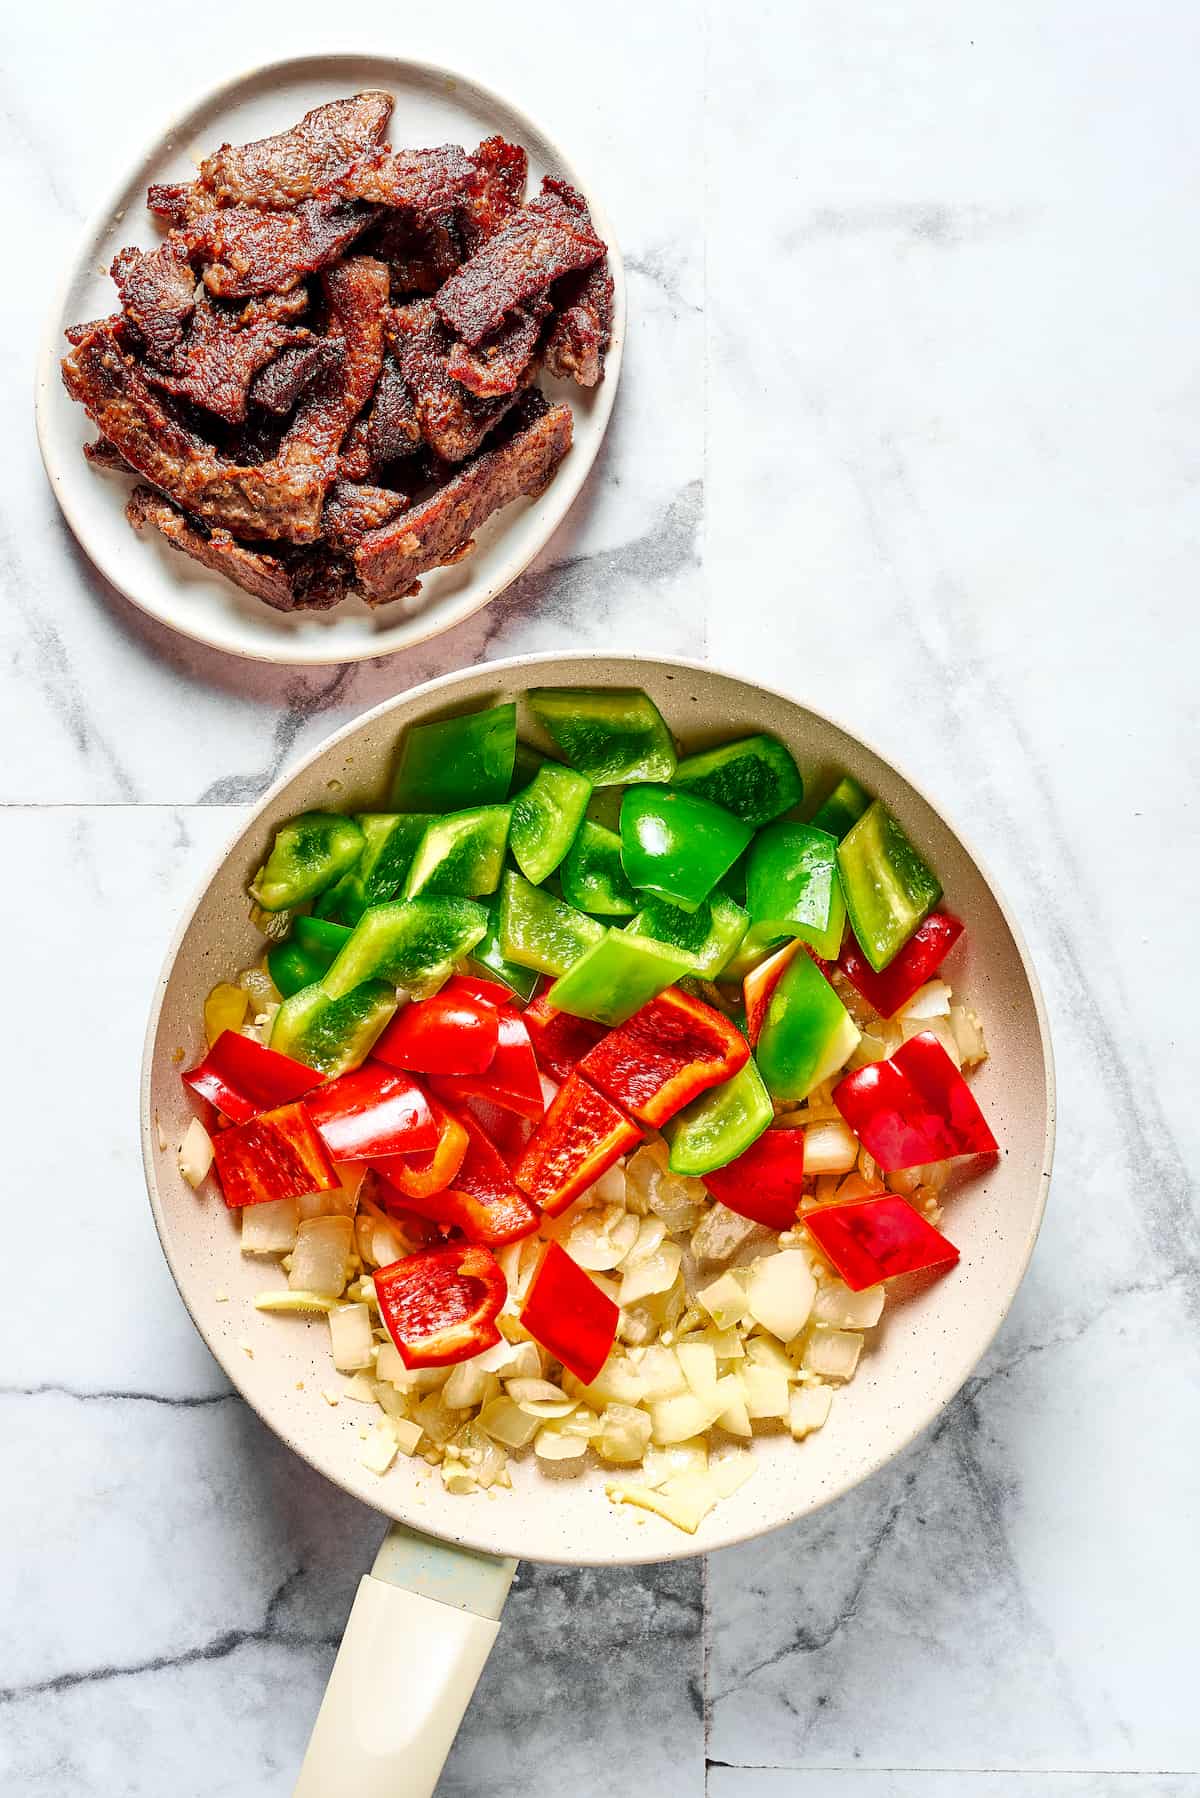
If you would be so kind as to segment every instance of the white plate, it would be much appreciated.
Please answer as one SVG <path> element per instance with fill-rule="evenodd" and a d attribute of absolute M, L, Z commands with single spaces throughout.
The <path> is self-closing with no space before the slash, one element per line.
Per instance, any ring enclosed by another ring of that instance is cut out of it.
<path fill-rule="evenodd" d="M 560 524 L 595 461 L 611 411 L 621 364 L 625 322 L 625 288 L 620 253 L 597 197 L 558 147 L 520 110 L 478 84 L 439 67 L 382 56 L 343 55 L 289 60 L 243 75 L 214 90 L 160 134 L 89 225 L 50 321 L 36 376 L 36 418 L 42 457 L 55 494 L 77 539 L 101 573 L 143 611 L 193 639 L 241 657 L 308 665 L 367 659 L 399 651 L 455 625 L 498 595 L 526 568 Z M 144 201 L 149 183 L 193 178 L 197 159 L 222 143 L 248 141 L 285 128 L 316 104 L 366 88 L 383 89 L 395 95 L 391 141 L 410 147 L 458 141 L 469 147 L 495 132 L 521 144 L 529 154 L 531 192 L 547 172 L 567 180 L 586 196 L 597 230 L 607 242 L 615 290 L 612 343 L 602 384 L 590 393 L 570 382 L 543 381 L 548 398 L 569 398 L 574 414 L 574 445 L 545 493 L 533 502 L 518 499 L 480 529 L 475 551 L 460 564 L 427 575 L 417 600 L 392 602 L 374 612 L 361 599 L 349 598 L 330 613 L 280 614 L 173 550 L 152 531 L 143 539 L 126 522 L 123 507 L 133 479 L 95 469 L 84 460 L 81 446 L 96 435 L 82 408 L 67 397 L 59 371 L 67 325 L 111 313 L 118 302 L 107 270 L 117 250 L 128 243 L 153 245 L 158 234 Z"/>

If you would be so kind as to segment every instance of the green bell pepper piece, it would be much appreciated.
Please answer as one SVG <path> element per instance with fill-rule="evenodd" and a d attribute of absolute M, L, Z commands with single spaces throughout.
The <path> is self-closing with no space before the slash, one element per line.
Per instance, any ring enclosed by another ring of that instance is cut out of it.
<path fill-rule="evenodd" d="M 782 815 L 803 800 L 803 782 L 792 755 L 782 743 L 770 735 L 755 735 L 692 755 L 679 762 L 672 783 L 676 788 L 717 803 L 756 829 Z"/>
<path fill-rule="evenodd" d="M 814 828 L 821 829 L 841 840 L 871 803 L 870 795 L 853 777 L 846 775 L 841 778 L 810 820 Z"/>
<path fill-rule="evenodd" d="M 421 894 L 451 894 L 466 897 L 483 896 L 495 891 L 501 878 L 512 810 L 508 804 L 463 810 L 431 821 L 422 837 L 405 880 L 402 897 L 409 900 Z"/>
<path fill-rule="evenodd" d="M 729 1163 L 746 1150 L 772 1124 L 774 1113 L 770 1098 L 753 1057 L 730 1079 L 707 1092 L 664 1124 L 663 1133 L 669 1145 L 669 1170 L 683 1177 L 699 1177 Z"/>
<path fill-rule="evenodd" d="M 798 1101 L 842 1067 L 857 1046 L 860 1034 L 837 994 L 807 953 L 801 949 L 795 954 L 772 993 L 754 1052 L 763 1078 L 773 1098 L 779 1102 Z"/>
<path fill-rule="evenodd" d="M 511 868 L 503 875 L 497 914 L 498 936 L 502 954 L 510 963 L 550 975 L 561 975 L 604 935 L 604 926 L 541 888 L 535 887 Z"/>
<path fill-rule="evenodd" d="M 751 923 L 733 954 L 723 969 L 720 977 L 723 982 L 743 981 L 745 976 L 787 941 L 788 937 L 779 937 Z"/>
<path fill-rule="evenodd" d="M 652 999 L 694 969 L 693 957 L 673 947 L 610 926 L 599 941 L 574 963 L 549 989 L 547 1000 L 556 1009 L 612 1026 L 621 1024 Z"/>
<path fill-rule="evenodd" d="M 265 911 L 276 912 L 295 905 L 323 891 L 359 860 L 364 844 L 363 831 L 353 819 L 336 813 L 313 811 L 295 817 L 277 830 L 269 857 L 250 887 L 251 895 Z"/>
<path fill-rule="evenodd" d="M 533 781 L 543 766 L 560 766 L 540 751 L 518 739 L 515 748 L 513 772 L 508 797 L 513 798 Z"/>
<path fill-rule="evenodd" d="M 431 814 L 363 813 L 356 817 L 364 835 L 364 848 L 359 862 L 319 899 L 315 908 L 318 916 L 353 926 L 369 906 L 391 899 L 401 887 L 426 828 L 435 820 Z"/>
<path fill-rule="evenodd" d="M 381 980 L 369 980 L 339 998 L 331 997 L 320 983 L 311 985 L 286 998 L 274 1017 L 269 1046 L 333 1078 L 362 1064 L 397 1008 L 397 995 L 393 985 Z"/>
<path fill-rule="evenodd" d="M 720 975 L 740 945 L 749 922 L 746 912 L 718 888 L 693 914 L 662 900 L 649 900 L 627 928 L 631 933 L 669 944 L 692 956 L 695 974 L 711 981 Z"/>
<path fill-rule="evenodd" d="M 485 908 L 466 898 L 423 895 L 417 898 L 368 908 L 321 983 L 332 998 L 340 998 L 364 981 L 379 978 L 404 988 L 414 1000 L 427 997 L 438 990 L 456 966 L 482 940 L 488 927 Z"/>
<path fill-rule="evenodd" d="M 752 827 L 711 801 L 665 787 L 639 785 L 626 790 L 621 809 L 621 856 L 626 875 L 633 886 L 675 903 L 687 911 L 695 911 L 751 841 Z"/>
<path fill-rule="evenodd" d="M 581 825 L 560 870 L 560 878 L 564 898 L 585 912 L 609 916 L 628 916 L 637 910 L 639 902 L 624 873 L 621 857 L 621 838 L 617 833 L 590 819 L 586 819 Z"/>
<path fill-rule="evenodd" d="M 470 953 L 469 963 L 485 977 L 500 981 L 522 1000 L 527 1001 L 532 997 L 539 980 L 537 971 L 516 964 L 505 957 L 501 948 L 498 931 L 499 900 L 493 900 L 487 908 L 488 928 L 485 935 Z"/>
<path fill-rule="evenodd" d="M 869 806 L 839 845 L 837 864 L 853 931 L 871 967 L 877 972 L 887 967 L 942 897 L 942 885 L 887 808 L 878 799 Z"/>
<path fill-rule="evenodd" d="M 330 966 L 351 933 L 348 927 L 301 915 L 295 921 L 290 939 L 269 949 L 266 957 L 268 970 L 277 989 L 286 998 L 308 985 L 318 982 Z"/>
<path fill-rule="evenodd" d="M 557 868 L 570 849 L 583 821 L 592 790 L 591 783 L 579 773 L 547 761 L 513 802 L 509 844 L 513 856 L 525 877 L 535 884 L 540 884 Z"/>
<path fill-rule="evenodd" d="M 404 732 L 391 792 L 391 807 L 398 812 L 451 812 L 502 802 L 508 795 L 512 779 L 516 747 L 516 704 L 503 704 L 490 709 L 434 723 L 411 726 Z"/>
<path fill-rule="evenodd" d="M 779 821 L 758 833 L 750 852 L 747 884 L 748 908 L 755 925 L 778 936 L 797 936 L 813 946 L 823 960 L 837 959 L 845 927 L 846 911 L 837 868 L 838 841 L 832 835 L 805 824 Z"/>
<path fill-rule="evenodd" d="M 660 713 L 648 696 L 639 690 L 533 689 L 527 696 L 531 711 L 562 751 L 571 766 L 598 786 L 621 784 L 630 781 L 665 781 L 671 778 L 677 765 L 673 739 Z"/>

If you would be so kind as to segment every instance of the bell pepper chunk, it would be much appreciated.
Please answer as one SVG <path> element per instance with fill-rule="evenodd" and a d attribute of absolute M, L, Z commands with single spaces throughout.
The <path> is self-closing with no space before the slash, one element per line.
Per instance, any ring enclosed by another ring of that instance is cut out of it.
<path fill-rule="evenodd" d="M 564 861 L 582 825 L 593 788 L 589 780 L 574 771 L 546 761 L 513 801 L 509 845 L 512 854 L 525 877 L 537 886 Z"/>
<path fill-rule="evenodd" d="M 470 1358 L 499 1343 L 500 1333 L 495 1322 L 507 1295 L 507 1281 L 493 1254 L 481 1244 L 462 1244 L 417 1253 L 374 1272 L 373 1281 L 382 1320 L 407 1369 L 448 1365 Z"/>
<path fill-rule="evenodd" d="M 185 1085 L 199 1096 L 210 1101 L 235 1124 L 303 1097 L 320 1082 L 319 1071 L 231 1030 L 223 1030 L 201 1062 L 181 1076 Z"/>
<path fill-rule="evenodd" d="M 510 789 L 516 748 L 516 706 L 510 703 L 451 719 L 407 727 L 403 735 L 391 792 L 391 804 L 397 812 L 444 813 L 504 802 Z"/>
<path fill-rule="evenodd" d="M 761 966 L 788 943 L 789 939 L 780 937 L 750 923 L 741 941 L 720 974 L 723 981 L 743 981 L 747 975 Z"/>
<path fill-rule="evenodd" d="M 756 830 L 802 802 L 804 789 L 802 779 L 791 752 L 775 737 L 761 734 L 731 742 L 688 757 L 679 762 L 672 782 L 676 788 L 717 803 Z"/>
<path fill-rule="evenodd" d="M 634 785 L 625 792 L 620 811 L 621 858 L 625 873 L 632 886 L 674 903 L 686 911 L 695 911 L 750 843 L 753 832 L 748 824 L 709 800 L 663 787 Z"/>
<path fill-rule="evenodd" d="M 513 870 L 508 870 L 502 880 L 497 918 L 500 949 L 507 960 L 537 972 L 552 975 L 563 975 L 588 949 L 604 938 L 605 926 L 529 882 Z"/>
<path fill-rule="evenodd" d="M 335 885 L 320 896 L 316 907 L 319 917 L 353 927 L 368 907 L 394 898 L 406 876 L 420 842 L 433 818 L 431 814 L 359 813 L 356 820 L 363 832 L 364 846 L 360 859 Z"/>
<path fill-rule="evenodd" d="M 230 1209 L 336 1189 L 341 1183 L 326 1149 L 302 1102 L 297 1102 L 257 1116 L 216 1134 L 213 1140 L 214 1160 L 226 1206 Z"/>
<path fill-rule="evenodd" d="M 834 1104 L 880 1166 L 887 1173 L 967 1154 L 994 1154 L 999 1147 L 968 1085 L 933 1032 L 924 1032 L 906 1042 L 890 1060 L 871 1063 L 847 1075 L 833 1090 Z"/>
<path fill-rule="evenodd" d="M 804 1166 L 804 1129 L 782 1126 L 770 1126 L 740 1156 L 703 1176 L 703 1183 L 712 1197 L 736 1213 L 776 1231 L 790 1230 L 795 1224 L 801 1197 Z"/>
<path fill-rule="evenodd" d="M 619 834 L 588 818 L 581 825 L 560 870 L 560 880 L 564 897 L 571 904 L 588 913 L 606 916 L 629 916 L 638 909 L 638 900 L 624 873 L 621 858 L 621 840 Z"/>
<path fill-rule="evenodd" d="M 870 795 L 852 776 L 843 775 L 810 820 L 813 827 L 827 832 L 841 841 L 871 803 Z"/>
<path fill-rule="evenodd" d="M 521 1307 L 520 1318 L 526 1330 L 578 1380 L 589 1386 L 603 1368 L 614 1342 L 619 1319 L 618 1307 L 556 1241 L 546 1244 Z"/>
<path fill-rule="evenodd" d="M 876 973 L 853 940 L 846 941 L 838 965 L 865 1000 L 884 1018 L 890 1018 L 935 974 L 963 931 L 962 923 L 947 914 L 935 911 L 928 916 L 883 972 Z"/>
<path fill-rule="evenodd" d="M 702 1093 L 732 1077 L 749 1060 L 749 1047 L 744 1037 L 726 1017 L 698 999 L 671 988 L 646 1004 L 622 1025 L 608 1033 L 580 1062 L 578 1072 L 646 1126 L 659 1127 Z"/>
<path fill-rule="evenodd" d="M 754 1049 L 766 1086 L 776 1102 L 799 1101 L 841 1069 L 857 1047 L 861 1035 L 832 986 L 805 951 L 794 954 L 771 991 Z"/>
<path fill-rule="evenodd" d="M 749 923 L 748 914 L 727 894 L 716 888 L 693 914 L 665 900 L 648 898 L 628 926 L 630 933 L 670 945 L 693 957 L 693 971 L 698 977 L 710 980 L 718 978 L 737 951 Z"/>
<path fill-rule="evenodd" d="M 423 896 L 410 900 L 369 907 L 323 979 L 323 987 L 332 998 L 341 998 L 365 981 L 377 978 L 405 988 L 413 999 L 427 998 L 442 986 L 459 960 L 466 956 L 487 931 L 487 913 L 471 900 L 447 895 Z"/>
<path fill-rule="evenodd" d="M 515 1170 L 540 1121 L 499 1106 L 481 1097 L 469 1095 L 456 1102 L 459 1113 L 469 1113 L 479 1125 L 510 1171 Z"/>
<path fill-rule="evenodd" d="M 941 898 L 942 886 L 891 813 L 877 800 L 872 803 L 838 845 L 838 868 L 850 921 L 860 947 L 874 972 L 884 971 Z"/>
<path fill-rule="evenodd" d="M 489 1005 L 498 1010 L 512 1002 L 514 995 L 510 988 L 496 980 L 469 973 L 454 974 L 442 990 L 444 994 L 462 995 Z"/>
<path fill-rule="evenodd" d="M 537 1230 L 541 1212 L 517 1186 L 509 1166 L 477 1118 L 465 1106 L 453 1113 L 468 1137 L 467 1151 L 450 1186 L 438 1195 L 408 1196 L 407 1203 L 425 1216 L 461 1228 L 471 1240 L 494 1244 L 517 1240 Z"/>
<path fill-rule="evenodd" d="M 672 947 L 612 928 L 549 988 L 548 999 L 555 1008 L 614 1027 L 624 1022 L 651 999 L 694 969 L 691 957 Z"/>
<path fill-rule="evenodd" d="M 522 1014 L 540 1067 L 560 1083 L 566 1080 L 591 1048 L 605 1036 L 605 1027 L 588 1019 L 576 1018 L 570 1013 L 558 1011 L 549 1001 L 547 995 L 543 994 L 530 1001 Z"/>
<path fill-rule="evenodd" d="M 887 1195 L 866 1200 L 820 1207 L 804 1214 L 802 1222 L 847 1286 L 859 1292 L 890 1278 L 956 1264 L 960 1258 L 958 1249 L 901 1196 Z"/>
<path fill-rule="evenodd" d="M 788 941 L 765 960 L 760 962 L 745 975 L 743 982 L 743 997 L 748 1039 L 752 1046 L 757 1044 L 770 999 L 784 972 L 804 946 L 798 937 Z"/>
<path fill-rule="evenodd" d="M 467 1075 L 483 1073 L 495 1059 L 499 1038 L 499 1016 L 495 1004 L 480 999 L 460 989 L 452 991 L 449 986 L 430 998 L 402 1007 L 374 1046 L 375 1058 L 393 1067 L 431 1075 Z"/>
<path fill-rule="evenodd" d="M 528 692 L 527 699 L 533 715 L 559 746 L 571 767 L 597 786 L 616 785 L 632 781 L 667 781 L 673 776 L 677 760 L 673 739 L 658 709 L 645 693 L 639 690 L 537 689 Z"/>
<path fill-rule="evenodd" d="M 269 856 L 250 887 L 251 894 L 263 910 L 273 912 L 289 908 L 323 891 L 359 860 L 364 842 L 362 830 L 353 819 L 337 813 L 312 811 L 293 818 L 278 829 Z"/>
<path fill-rule="evenodd" d="M 538 986 L 538 972 L 508 960 L 503 953 L 498 932 L 499 902 L 494 897 L 487 906 L 488 925 L 484 936 L 470 953 L 469 963 L 481 972 L 485 984 L 503 983 L 505 1000 L 530 998 Z"/>
<path fill-rule="evenodd" d="M 450 1099 L 480 1098 L 535 1121 L 543 1116 L 545 1108 L 536 1058 L 528 1029 L 521 1015 L 507 1008 L 498 1015 L 498 1041 L 494 1056 L 486 1071 L 447 1077 L 439 1083 Z"/>
<path fill-rule="evenodd" d="M 501 878 L 512 810 L 503 805 L 473 808 L 433 819 L 422 836 L 405 880 L 402 897 L 408 901 L 420 895 L 448 894 L 468 898 L 486 896 L 495 891 Z"/>
<path fill-rule="evenodd" d="M 424 1092 L 410 1079 L 382 1065 L 366 1064 L 318 1088 L 306 1101 L 307 1111 L 332 1160 L 342 1163 L 433 1150 L 439 1138 L 439 1128 Z"/>
<path fill-rule="evenodd" d="M 574 1072 L 563 1085 L 529 1143 L 515 1171 L 516 1184 L 548 1215 L 557 1215 L 642 1139 L 640 1130 L 614 1103 Z"/>
<path fill-rule="evenodd" d="M 669 1145 L 669 1168 L 684 1177 L 703 1177 L 742 1155 L 773 1121 L 773 1104 L 753 1059 L 749 1059 L 735 1076 L 709 1091 L 669 1121 L 663 1131 Z"/>
<path fill-rule="evenodd" d="M 394 986 L 381 980 L 367 980 L 336 1000 L 318 982 L 287 998 L 276 1013 L 271 1030 L 270 1048 L 312 1066 L 331 1078 L 360 1065 L 396 1010 L 397 998 Z"/>
<path fill-rule="evenodd" d="M 835 837 L 806 824 L 779 821 L 758 833 L 750 852 L 747 871 L 747 905 L 752 921 L 765 932 L 781 936 L 793 935 L 810 944 L 823 960 L 837 958 L 845 929 L 846 909 L 837 867 L 838 843 Z"/>
<path fill-rule="evenodd" d="M 436 1144 L 430 1151 L 375 1159 L 371 1163 L 373 1171 L 408 1204 L 446 1190 L 455 1179 L 469 1148 L 469 1139 L 465 1126 L 431 1096 L 429 1104 L 439 1131 Z"/>

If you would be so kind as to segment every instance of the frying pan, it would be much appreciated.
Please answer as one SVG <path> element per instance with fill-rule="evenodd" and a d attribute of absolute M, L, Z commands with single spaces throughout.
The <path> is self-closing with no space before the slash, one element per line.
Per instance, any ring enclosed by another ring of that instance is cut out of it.
<path fill-rule="evenodd" d="M 635 657 L 543 655 L 493 663 L 431 681 L 380 706 L 337 734 L 264 797 L 214 871 L 171 945 L 152 1005 L 142 1077 L 142 1138 L 147 1185 L 161 1243 L 182 1297 L 208 1346 L 243 1397 L 281 1438 L 332 1481 L 394 1520 L 372 1572 L 363 1577 L 296 1790 L 307 1798 L 428 1798 L 497 1631 L 516 1558 L 595 1564 L 649 1561 L 707 1552 L 786 1524 L 838 1497 L 903 1449 L 949 1402 L 982 1356 L 1009 1308 L 1032 1251 L 1048 1189 L 1053 1140 L 1053 1071 L 1047 1024 L 1038 984 L 1017 928 L 971 850 L 909 780 L 854 736 L 803 704 L 695 663 Z M 381 1480 L 358 1463 L 360 1406 L 323 1403 L 320 1391 L 335 1386 L 324 1320 L 258 1314 L 251 1301 L 271 1276 L 239 1253 L 236 1223 L 214 1192 L 194 1193 L 177 1171 L 177 1148 L 192 1112 L 178 1073 L 202 1052 L 202 1002 L 213 984 L 261 956 L 261 938 L 248 921 L 245 889 L 281 821 L 309 808 L 378 809 L 399 737 L 408 725 L 514 698 L 534 685 L 644 688 L 688 749 L 751 732 L 770 731 L 788 744 L 813 788 L 847 769 L 891 808 L 943 879 L 947 907 L 968 923 L 948 972 L 985 1021 L 991 1055 L 974 1084 L 1003 1149 L 995 1165 L 949 1200 L 947 1228 L 963 1254 L 954 1274 L 890 1303 L 853 1383 L 839 1394 L 828 1426 L 800 1446 L 784 1435 L 755 1439 L 755 1476 L 708 1515 L 694 1537 L 605 1497 L 603 1466 L 571 1462 L 579 1475 L 514 1462 L 512 1492 L 452 1496 L 425 1462 L 402 1460 Z"/>

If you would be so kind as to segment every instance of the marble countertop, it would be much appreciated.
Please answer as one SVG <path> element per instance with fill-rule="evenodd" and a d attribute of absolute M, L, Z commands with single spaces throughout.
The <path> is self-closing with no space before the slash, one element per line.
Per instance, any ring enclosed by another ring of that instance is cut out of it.
<path fill-rule="evenodd" d="M 144 1006 L 176 913 L 243 807 L 298 755 L 362 707 L 429 674 L 494 655 L 571 645 L 681 652 L 768 680 L 850 721 L 964 820 L 1023 918 L 1053 1014 L 1062 1104 L 1055 1188 L 1032 1270 L 990 1356 L 936 1427 L 858 1492 L 800 1526 L 699 1563 L 596 1572 L 522 1567 L 499 1644 L 439 1789 L 444 1798 L 626 1798 L 1198 1798 L 1200 1735 L 1194 1691 L 1200 1473 L 1194 975 L 1178 966 L 1199 884 L 1196 557 L 1200 533 L 1195 212 L 1200 14 L 1182 4 L 1022 0 L 989 11 L 916 0 L 860 7 L 649 0 L 612 18 L 474 0 L 380 27 L 372 46 L 469 67 L 543 119 L 602 190 L 627 254 L 632 329 L 608 446 L 571 518 L 530 573 L 485 613 L 410 655 L 351 668 L 280 672 L 221 659 L 151 626 L 93 576 L 52 503 L 31 437 L 30 364 L 58 268 L 96 199 L 164 111 L 255 58 L 334 46 L 324 7 L 207 5 L 204 28 L 175 38 L 164 7 L 128 0 L 117 16 L 46 0 L 8 19 L 0 157 L 21 282 L 6 284 L 2 658 L 7 1257 L 0 1383 L 0 1792 L 22 1798 L 263 1798 L 288 1794 L 351 1594 L 383 1527 L 288 1455 L 230 1393 L 176 1299 L 144 1201 L 133 1122 Z M 87 1057 L 66 1103 L 50 1072 L 65 1046 Z"/>

